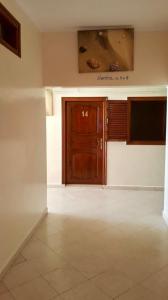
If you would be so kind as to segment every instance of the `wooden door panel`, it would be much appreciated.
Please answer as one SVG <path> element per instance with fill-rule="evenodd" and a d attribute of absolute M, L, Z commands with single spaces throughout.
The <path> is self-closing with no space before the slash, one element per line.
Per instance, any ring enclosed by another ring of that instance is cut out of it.
<path fill-rule="evenodd" d="M 105 142 L 104 114 L 105 114 L 105 99 L 92 100 L 87 101 L 87 98 L 77 101 L 73 101 L 73 97 L 71 101 L 65 100 L 64 105 L 65 116 L 63 119 L 65 122 L 64 138 L 67 146 L 62 148 L 65 149 L 63 156 L 65 160 L 64 167 L 64 175 L 65 173 L 64 182 L 67 183 L 71 183 L 100 184 L 105 184 L 105 155 L 106 151 Z"/>
<path fill-rule="evenodd" d="M 89 181 L 97 178 L 98 176 L 98 165 L 97 154 L 95 153 L 87 153 L 83 151 L 84 152 L 78 153 L 73 153 L 72 156 L 72 166 L 71 181 L 74 180 L 74 181 L 77 179 L 81 181 Z"/>
<path fill-rule="evenodd" d="M 96 137 L 91 136 L 87 137 L 87 138 L 86 140 L 86 136 L 81 136 L 75 135 L 77 136 L 73 136 L 71 140 L 71 148 L 75 150 L 79 149 L 83 148 L 81 149 L 89 150 L 94 148 L 97 152 L 98 140 Z"/>
<path fill-rule="evenodd" d="M 98 130 L 98 126 L 99 120 L 97 120 L 98 110 L 99 109 L 96 105 L 93 107 L 87 105 L 73 104 L 70 109 L 71 109 L 71 120 L 72 124 L 71 125 L 71 129 L 73 133 L 77 133 L 82 134 L 82 133 L 91 134 L 96 134 Z"/>

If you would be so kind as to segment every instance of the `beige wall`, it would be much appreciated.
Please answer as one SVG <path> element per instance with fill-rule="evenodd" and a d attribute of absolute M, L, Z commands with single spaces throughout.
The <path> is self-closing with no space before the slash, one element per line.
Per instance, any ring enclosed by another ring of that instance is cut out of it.
<path fill-rule="evenodd" d="M 107 185 L 112 186 L 128 186 L 151 187 L 163 187 L 164 183 L 165 145 L 128 145 L 124 142 L 107 142 Z M 82 97 L 95 96 L 109 97 L 107 98 L 113 100 L 121 99 L 126 100 L 128 96 L 151 96 L 166 95 L 166 87 L 145 87 L 134 88 L 97 88 L 55 89 L 54 94 L 54 116 L 47 117 L 47 181 L 49 185 L 60 185 L 62 182 L 62 138 L 61 97 Z"/>
<path fill-rule="evenodd" d="M 166 151 L 165 158 L 166 156 L 165 163 L 165 182 L 164 199 L 164 204 L 163 215 L 168 225 L 168 116 L 167 118 L 167 123 L 166 140 L 166 149 L 165 153 Z M 167 87 L 167 98 L 168 96 L 168 85 Z M 167 117 L 168 115 L 168 105 L 167 107 Z"/>
<path fill-rule="evenodd" d="M 78 73 L 78 57 L 77 34 L 76 32 L 43 33 L 43 65 L 44 85 L 54 87 L 70 87 L 77 87 L 76 90 L 67 90 L 55 93 L 55 116 L 47 119 L 47 146 L 48 152 L 47 156 L 48 166 L 48 184 L 61 184 L 61 172 L 62 168 L 61 155 L 61 96 L 82 96 L 87 94 L 87 96 L 109 96 L 110 99 L 126 99 L 128 95 L 146 96 L 167 94 L 165 88 L 157 93 L 155 89 L 147 88 L 144 91 L 136 86 L 166 86 L 168 79 L 168 61 L 167 57 L 168 49 L 168 32 L 135 32 L 134 72 L 129 72 L 81 74 Z M 107 164 L 107 181 L 109 185 L 125 185 L 148 186 L 164 186 L 164 158 L 165 146 L 128 146 L 123 143 L 108 143 Z M 125 90 L 123 95 L 120 89 L 117 95 L 113 90 L 107 93 L 100 89 L 96 92 L 98 87 L 115 87 L 113 86 L 128 87 L 134 87 L 135 90 Z M 80 87 L 94 87 L 93 90 L 88 90 L 88 93 L 81 91 Z M 120 75 L 124 76 L 128 75 L 128 80 L 116 80 L 116 76 L 120 78 Z M 99 74 L 104 79 L 98 80 Z"/>
<path fill-rule="evenodd" d="M 2 2 L 21 23 L 22 29 L 22 57 L 21 59 L 0 44 L 0 164 L 1 168 L 0 177 L 0 274 L 6 266 L 10 259 L 24 240 L 39 219 L 46 208 L 46 190 L 45 125 L 45 116 L 44 93 L 42 86 L 42 67 L 41 44 L 41 37 L 33 25 L 19 9 L 13 0 L 3 0 Z"/>
<path fill-rule="evenodd" d="M 166 84 L 168 80 L 168 61 L 167 57 L 168 49 L 168 32 L 135 32 L 135 63 L 133 72 L 102 73 L 100 74 L 103 76 L 112 76 L 114 80 L 97 80 L 99 74 L 94 73 L 80 74 L 78 72 L 78 57 L 77 34 L 76 32 L 61 32 L 57 33 L 43 33 L 43 48 L 44 70 L 44 82 L 45 86 L 105 86 L 128 85 L 153 85 Z M 130 79 L 126 80 L 115 80 L 115 76 L 128 75 Z"/>

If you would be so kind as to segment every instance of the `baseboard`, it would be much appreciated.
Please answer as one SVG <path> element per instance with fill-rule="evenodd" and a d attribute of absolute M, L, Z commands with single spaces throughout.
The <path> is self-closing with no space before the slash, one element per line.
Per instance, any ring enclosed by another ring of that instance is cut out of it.
<path fill-rule="evenodd" d="M 60 184 L 48 184 L 47 187 L 50 188 L 65 188 L 69 187 L 78 188 L 96 188 L 105 189 L 122 190 L 127 190 L 144 191 L 164 191 L 164 187 L 162 186 L 144 186 L 126 185 L 91 185 L 83 184 L 85 185 L 77 184 L 70 185 Z"/>
<path fill-rule="evenodd" d="M 167 215 L 165 211 L 163 211 L 163 214 L 162 214 L 165 221 L 168 226 L 168 212 Z"/>
<path fill-rule="evenodd" d="M 17 256 L 21 251 L 24 247 L 25 245 L 32 236 L 34 232 L 40 224 L 44 218 L 48 213 L 48 209 L 46 208 L 43 212 L 39 218 L 28 232 L 25 237 L 24 240 L 21 241 L 19 246 L 15 249 L 13 253 L 9 258 L 4 264 L 4 265 L 0 271 L 0 281 L 1 279 L 9 269 L 14 262 Z"/>
<path fill-rule="evenodd" d="M 60 188 L 65 187 L 65 184 L 49 184 L 48 183 L 47 188 Z"/>
<path fill-rule="evenodd" d="M 106 189 L 122 190 L 128 190 L 143 191 L 164 191 L 164 187 L 162 186 L 145 186 L 125 185 L 117 186 L 119 185 L 113 186 L 115 185 L 107 185 L 103 187 Z"/>

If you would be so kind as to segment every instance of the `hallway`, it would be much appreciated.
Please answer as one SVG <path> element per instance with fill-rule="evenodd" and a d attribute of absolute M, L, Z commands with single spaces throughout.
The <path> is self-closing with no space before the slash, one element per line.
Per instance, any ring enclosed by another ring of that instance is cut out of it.
<path fill-rule="evenodd" d="M 49 214 L 42 222 L 15 262 L 13 266 L 0 284 L 0 300 L 62 300 L 106 300 L 110 299 L 129 300 L 138 300 L 142 299 L 151 300 L 168 300 L 168 232 L 167 227 L 162 217 L 163 199 L 163 193 L 159 191 L 138 191 L 103 189 L 102 188 L 69 186 L 65 188 L 52 188 L 48 190 L 48 202 Z"/>

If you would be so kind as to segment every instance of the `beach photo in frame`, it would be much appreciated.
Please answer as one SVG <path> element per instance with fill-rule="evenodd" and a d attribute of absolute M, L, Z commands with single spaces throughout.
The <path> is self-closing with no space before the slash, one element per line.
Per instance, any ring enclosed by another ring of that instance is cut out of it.
<path fill-rule="evenodd" d="M 124 28 L 118 27 L 120 28 L 101 29 L 91 30 L 86 30 L 78 31 L 78 59 L 79 73 L 102 72 L 132 71 L 134 68 L 134 28 Z"/>

